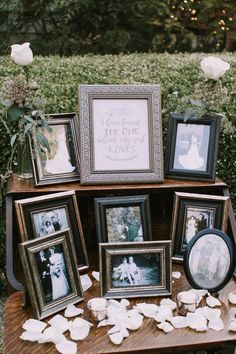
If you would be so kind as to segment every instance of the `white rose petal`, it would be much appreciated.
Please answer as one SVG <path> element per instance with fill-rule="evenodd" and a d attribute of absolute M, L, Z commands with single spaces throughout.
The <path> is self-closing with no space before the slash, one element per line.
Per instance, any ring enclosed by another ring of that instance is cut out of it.
<path fill-rule="evenodd" d="M 33 55 L 32 51 L 29 46 L 31 45 L 29 44 L 31 43 L 27 42 L 21 45 L 17 44 L 11 45 L 11 52 L 10 56 L 15 63 L 19 65 L 24 66 L 30 65 L 33 61 Z"/>
<path fill-rule="evenodd" d="M 220 59 L 213 56 L 210 56 L 203 59 L 200 64 L 201 64 L 201 69 L 203 70 L 205 77 L 209 78 L 210 79 L 216 80 L 222 76 L 230 67 L 230 64 Z"/>

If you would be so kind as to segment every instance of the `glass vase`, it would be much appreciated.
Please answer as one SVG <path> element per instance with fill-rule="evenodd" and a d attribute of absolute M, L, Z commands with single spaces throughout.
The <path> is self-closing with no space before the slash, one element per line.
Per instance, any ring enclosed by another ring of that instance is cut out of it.
<path fill-rule="evenodd" d="M 28 137 L 25 137 L 24 141 L 20 142 L 18 142 L 17 149 L 17 174 L 19 178 L 24 179 L 28 179 L 33 177 L 32 167 L 31 154 L 29 139 Z"/>

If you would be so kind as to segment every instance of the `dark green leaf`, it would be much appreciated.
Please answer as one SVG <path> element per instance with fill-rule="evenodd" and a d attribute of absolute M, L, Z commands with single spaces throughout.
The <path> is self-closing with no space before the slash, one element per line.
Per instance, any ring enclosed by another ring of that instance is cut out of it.
<path fill-rule="evenodd" d="M 16 121 L 21 118 L 21 115 L 22 117 L 24 110 L 16 106 L 13 106 L 9 108 L 7 112 L 7 117 L 9 121 Z"/>
<path fill-rule="evenodd" d="M 43 134 L 39 133 L 36 134 L 36 139 L 38 143 L 39 144 L 46 148 L 50 153 L 50 147 L 47 139 Z"/>

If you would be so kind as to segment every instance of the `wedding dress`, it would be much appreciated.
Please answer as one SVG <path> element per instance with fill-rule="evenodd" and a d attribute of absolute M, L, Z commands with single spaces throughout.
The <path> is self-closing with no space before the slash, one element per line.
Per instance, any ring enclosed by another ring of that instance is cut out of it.
<path fill-rule="evenodd" d="M 180 155 L 178 158 L 180 165 L 187 169 L 193 170 L 197 170 L 203 168 L 204 163 L 204 159 L 199 155 L 199 152 L 197 144 L 197 137 L 193 135 L 192 134 L 190 147 L 188 151 L 185 155 Z"/>
<path fill-rule="evenodd" d="M 49 257 L 50 265 L 51 263 L 50 269 L 52 285 L 52 300 L 56 300 L 67 295 L 69 293 L 70 289 L 67 279 L 64 272 L 64 261 L 63 257 L 61 253 L 54 253 Z"/>
<path fill-rule="evenodd" d="M 70 160 L 69 162 L 70 157 L 68 151 L 67 145 L 66 144 L 66 140 L 65 131 L 63 130 L 58 133 L 57 140 L 57 149 L 55 155 L 52 159 L 49 159 L 47 153 L 46 160 L 45 167 L 44 167 L 47 172 L 52 174 L 61 173 L 69 173 L 74 171 L 75 167 L 71 165 Z"/>

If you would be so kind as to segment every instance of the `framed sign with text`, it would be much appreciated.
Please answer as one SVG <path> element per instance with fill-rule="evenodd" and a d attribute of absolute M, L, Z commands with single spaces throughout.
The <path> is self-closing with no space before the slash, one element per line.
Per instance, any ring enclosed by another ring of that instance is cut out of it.
<path fill-rule="evenodd" d="M 80 124 L 80 163 L 81 184 L 94 184 L 154 182 L 163 182 L 163 162 L 162 139 L 161 109 L 160 104 L 160 89 L 159 85 L 81 85 L 79 88 Z"/>

